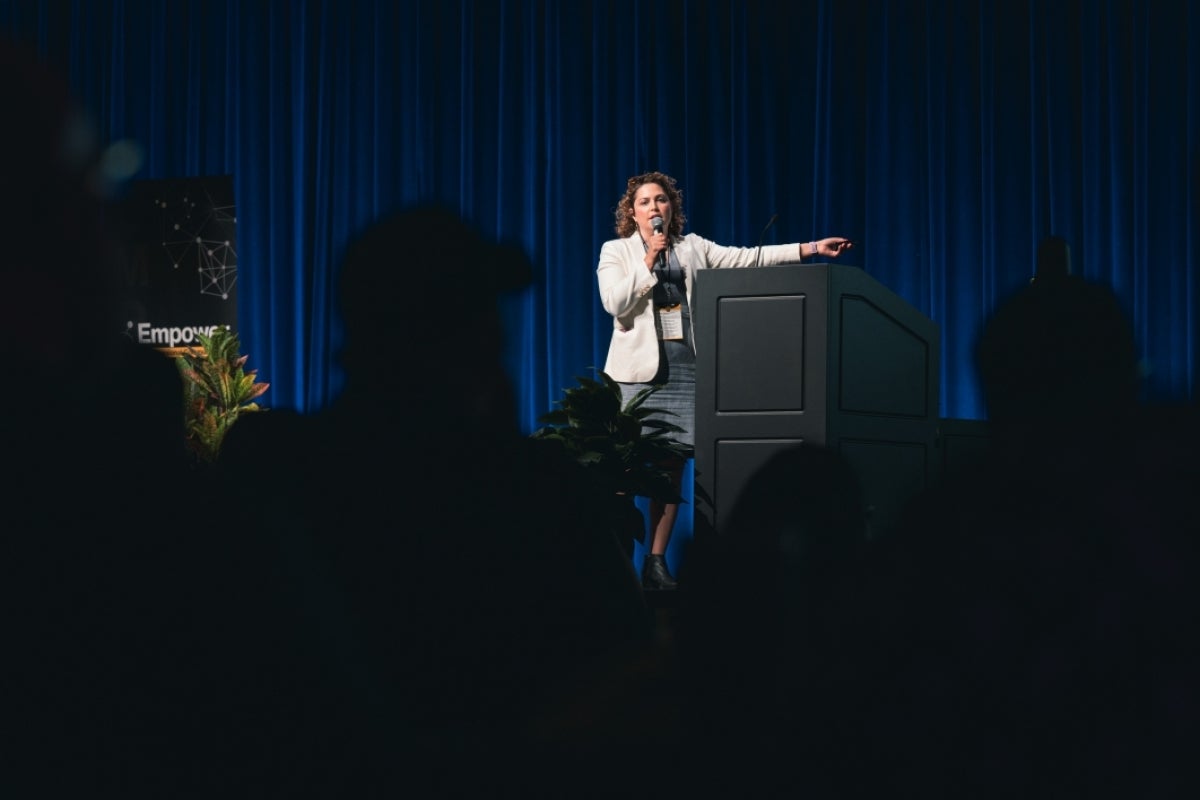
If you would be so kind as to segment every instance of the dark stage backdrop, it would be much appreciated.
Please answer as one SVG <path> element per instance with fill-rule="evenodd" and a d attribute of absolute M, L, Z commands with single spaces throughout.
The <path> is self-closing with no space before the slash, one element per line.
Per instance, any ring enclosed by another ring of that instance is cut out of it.
<path fill-rule="evenodd" d="M 1071 243 L 1076 273 L 1114 285 L 1135 323 L 1150 400 L 1194 400 L 1200 296 L 1196 278 L 1200 196 L 1200 5 L 1174 0 L 799 0 L 795 2 L 332 0 L 249 2 L 203 0 L 0 0 L 0 31 L 29 42 L 66 74 L 108 140 L 130 139 L 144 150 L 141 178 L 232 175 L 239 218 L 238 318 L 244 350 L 271 388 L 264 405 L 316 410 L 341 388 L 333 357 L 341 337 L 331 295 L 335 265 L 349 236 L 372 218 L 399 205 L 430 198 L 449 201 L 491 233 L 522 242 L 545 271 L 536 286 L 510 301 L 508 355 L 525 429 L 581 376 L 602 365 L 611 325 L 596 296 L 594 265 L 628 175 L 657 167 L 679 178 L 691 230 L 725 243 L 754 245 L 771 214 L 780 214 L 767 243 L 839 234 L 859 243 L 843 261 L 862 267 L 937 323 L 942 331 L 940 415 L 975 419 L 985 415 L 970 354 L 975 335 L 996 304 L 1032 276 L 1037 240 L 1053 233 Z M 395 297 L 395 324 L 404 324 L 406 306 L 437 298 Z"/>

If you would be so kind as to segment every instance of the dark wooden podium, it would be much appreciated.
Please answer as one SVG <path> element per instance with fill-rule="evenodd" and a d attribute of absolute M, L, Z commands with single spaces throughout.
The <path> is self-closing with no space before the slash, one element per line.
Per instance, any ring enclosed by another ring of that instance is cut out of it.
<path fill-rule="evenodd" d="M 935 451 L 938 428 L 940 332 L 935 323 L 858 267 L 831 264 L 798 264 L 744 269 L 698 270 L 694 295 L 694 323 L 698 358 L 695 457 L 695 523 L 697 535 L 719 532 L 748 477 L 775 452 L 801 442 L 813 442 L 835 450 L 857 471 L 875 536 L 894 524 L 905 502 L 939 477 L 940 469 Z"/>

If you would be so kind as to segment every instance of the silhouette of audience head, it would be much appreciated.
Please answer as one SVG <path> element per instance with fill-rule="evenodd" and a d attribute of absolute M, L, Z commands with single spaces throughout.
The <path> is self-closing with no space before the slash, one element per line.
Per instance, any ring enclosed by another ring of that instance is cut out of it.
<path fill-rule="evenodd" d="M 866 546 L 868 533 L 867 516 L 859 480 L 849 464 L 832 449 L 805 442 L 773 454 L 749 477 L 716 538 L 695 554 L 695 569 L 689 576 L 695 587 L 689 595 L 689 615 L 700 627 L 687 626 L 697 641 L 717 642 L 717 652 L 693 660 L 699 664 L 717 664 L 730 657 L 744 664 L 753 663 L 752 653 L 768 660 L 781 656 L 774 648 L 795 648 L 796 640 L 790 636 L 808 628 L 825 614 Z M 753 667 L 747 682 L 767 688 Z M 728 663 L 721 669 L 731 675 L 735 670 Z"/>
<path fill-rule="evenodd" d="M 13 386 L 23 386 L 37 397 L 33 403 L 25 392 L 8 392 L 0 402 L 9 457 L 33 459 L 25 464 L 22 480 L 46 482 L 37 490 L 57 491 L 74 469 L 90 476 L 85 484 L 71 487 L 77 498 L 90 491 L 110 502 L 105 490 L 126 488 L 95 477 L 88 458 L 102 459 L 107 476 L 144 467 L 143 459 L 184 457 L 176 436 L 183 436 L 182 385 L 171 363 L 147 348 L 135 348 L 122 334 L 123 284 L 118 257 L 119 248 L 98 133 L 64 78 L 26 46 L 15 41 L 0 41 L 0 102 L 11 118 L 4 128 L 4 154 L 0 161 L 0 237 L 6 243 L 0 257 L 0 356 Z M 87 502 L 55 506 L 56 513 L 80 512 Z M 59 474 L 53 489 L 41 468 Z"/>
<path fill-rule="evenodd" d="M 1033 281 L 1000 306 L 987 322 L 976 346 L 976 358 L 990 421 L 996 427 L 1048 424 L 1066 430 L 1075 430 L 1129 415 L 1136 407 L 1139 383 L 1133 330 L 1112 288 L 1053 270 Z"/>
<path fill-rule="evenodd" d="M 1043 241 L 1035 278 L 997 308 L 976 342 L 976 358 L 989 414 L 990 450 L 981 464 L 924 494 L 897 535 L 873 543 L 865 584 L 870 591 L 873 657 L 884 666 L 870 678 L 877 696 L 863 719 L 883 775 L 935 791 L 935 780 L 954 788 L 952 796 L 1015 796 L 1066 785 L 1088 793 L 1135 794 L 1176 781 L 1178 725 L 1195 725 L 1196 693 L 1175 691 L 1195 667 L 1178 646 L 1179 616 L 1195 613 L 1195 516 L 1163 456 L 1170 453 L 1143 424 L 1134 331 L 1113 288 L 1072 275 L 1065 242 Z"/>
<path fill-rule="evenodd" d="M 7 554 L 2 582 L 11 599 L 6 674 L 20 691 L 6 697 L 8 720 L 23 738 L 4 778 L 50 795 L 115 794 L 128 797 L 173 794 L 181 777 L 200 762 L 201 717 L 212 699 L 202 665 L 213 644 L 201 636 L 205 587 L 216 581 L 192 535 L 204 525 L 202 508 L 182 508 L 178 498 L 187 478 L 181 379 L 168 358 L 123 336 L 121 272 L 96 135 L 64 79 L 31 50 L 13 42 L 0 41 L 0 104 L 6 112 L 0 168 L 0 280 L 0 360 L 5 366 L 7 390 L 0 401 L 0 444 L 8 467 L 0 497 Z"/>
<path fill-rule="evenodd" d="M 244 727 L 272 740 L 276 731 L 301 730 L 318 746 L 345 740 L 372 748 L 366 764 L 417 782 L 433 773 L 432 759 L 458 758 L 492 777 L 497 751 L 519 760 L 512 748 L 529 737 L 533 710 L 574 698 L 577 677 L 623 649 L 642 647 L 649 638 L 648 610 L 630 564 L 589 503 L 596 495 L 569 456 L 521 434 L 502 357 L 502 296 L 530 284 L 534 268 L 524 250 L 488 237 L 461 215 L 438 205 L 421 205 L 393 211 L 366 226 L 346 247 L 337 274 L 346 387 L 329 408 L 308 414 L 274 411 L 239 418 L 221 449 L 221 476 L 230 482 L 255 534 L 246 541 L 258 551 L 238 562 L 260 564 L 243 580 L 252 598 L 243 617 L 271 621 L 272 641 L 254 625 L 246 626 L 245 660 L 259 659 L 258 674 L 275 683 L 262 693 L 286 715 L 294 708 L 328 708 L 332 720 L 249 714 Z M 308 763 L 312 748 L 301 741 L 296 760 Z M 442 783 L 463 781 L 464 773 L 437 777 Z"/>
<path fill-rule="evenodd" d="M 438 204 L 424 204 L 392 212 L 369 225 L 346 247 L 337 283 L 345 340 L 339 357 L 346 374 L 348 389 L 386 390 L 408 383 L 438 384 L 441 403 L 471 396 L 485 366 L 494 372 L 500 366 L 504 331 L 498 301 L 501 295 L 527 287 L 533 280 L 533 266 L 522 247 L 490 239 L 463 216 Z"/>
<path fill-rule="evenodd" d="M 5 243 L 0 265 L 5 290 L 0 294 L 0 340 L 7 372 L 24 380 L 67 380 L 82 369 L 82 359 L 98 357 L 97 332 L 118 329 L 118 278 L 115 242 L 105 223 L 106 198 L 99 188 L 97 165 L 100 154 L 96 131 L 64 80 L 23 44 L 0 40 L 0 102 L 10 118 L 3 130 L 4 153 L 0 161 L 0 229 Z"/>
<path fill-rule="evenodd" d="M 867 517 L 859 480 L 850 465 L 832 449 L 805 442 L 773 454 L 749 478 L 716 536 L 696 545 L 686 568 L 688 580 L 678 635 L 682 663 L 687 663 L 685 723 L 689 743 L 704 750 L 709 768 L 727 762 L 751 781 L 778 781 L 797 765 L 790 757 L 778 762 L 780 745 L 788 752 L 813 754 L 822 738 L 830 746 L 831 725 L 846 710 L 838 704 L 859 687 L 846 688 L 840 684 L 852 681 L 854 649 L 861 632 L 854 626 L 859 564 L 868 541 Z M 733 778 L 719 769 L 700 773 L 710 777 Z M 813 777 L 812 761 L 797 771 Z"/>

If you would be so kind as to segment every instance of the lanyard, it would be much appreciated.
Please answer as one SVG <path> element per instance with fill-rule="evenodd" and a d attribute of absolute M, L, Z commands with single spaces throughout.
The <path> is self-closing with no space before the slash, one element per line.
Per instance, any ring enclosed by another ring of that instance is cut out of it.
<path fill-rule="evenodd" d="M 656 305 L 663 306 L 679 305 L 682 301 L 681 285 L 683 281 L 683 271 L 674 253 L 673 247 L 668 247 L 665 257 L 657 261 L 653 270 L 659 281 L 654 292 Z M 643 238 L 644 251 L 648 251 L 648 245 Z"/>

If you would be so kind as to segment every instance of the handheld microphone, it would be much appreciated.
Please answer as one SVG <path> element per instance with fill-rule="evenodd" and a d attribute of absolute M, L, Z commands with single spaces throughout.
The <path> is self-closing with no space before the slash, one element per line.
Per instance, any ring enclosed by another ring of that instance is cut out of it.
<path fill-rule="evenodd" d="M 660 216 L 656 216 L 651 219 L 652 230 L 655 235 L 663 232 L 664 224 L 663 218 Z M 657 257 L 658 267 L 665 267 L 665 256 L 663 252 L 660 252 Z"/>
<path fill-rule="evenodd" d="M 777 220 L 779 215 L 775 212 L 771 217 L 759 237 L 754 266 L 758 267 L 760 263 L 761 251 L 765 235 L 769 229 Z"/>

